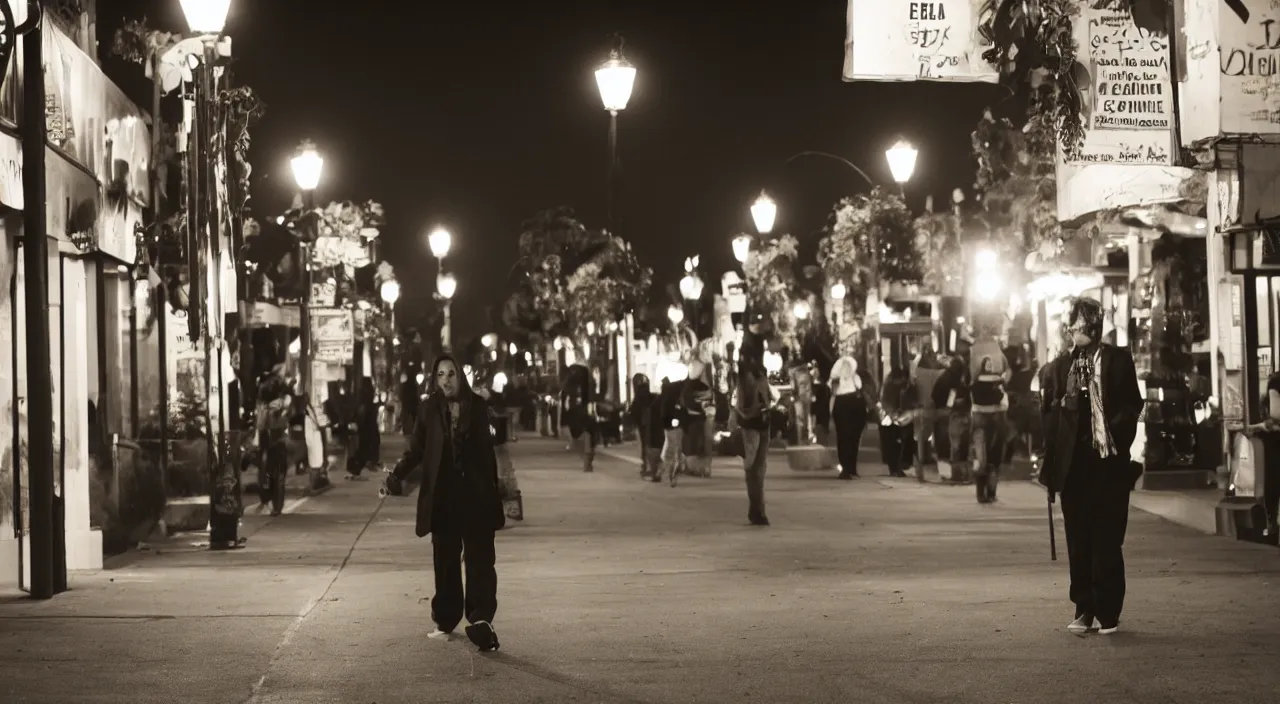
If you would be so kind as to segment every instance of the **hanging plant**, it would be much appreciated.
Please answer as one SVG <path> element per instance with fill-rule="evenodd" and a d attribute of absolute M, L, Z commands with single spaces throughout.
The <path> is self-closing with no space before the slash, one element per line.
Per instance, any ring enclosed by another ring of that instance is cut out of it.
<path fill-rule="evenodd" d="M 146 65 L 152 57 L 164 53 L 182 38 L 180 34 L 148 29 L 147 20 L 144 16 L 141 20 L 129 20 L 114 34 L 110 55 L 128 62 Z"/>
<path fill-rule="evenodd" d="M 226 142 L 224 148 L 229 148 L 228 163 L 233 161 L 237 183 L 238 202 L 232 203 L 231 207 L 237 219 L 243 219 L 245 206 L 249 198 L 252 167 L 249 161 L 249 151 L 251 143 L 250 129 L 265 112 L 265 107 L 251 87 L 243 86 L 219 92 L 218 101 L 223 114 L 225 128 L 222 133 Z"/>
<path fill-rule="evenodd" d="M 1081 94 L 1077 84 L 1077 45 L 1073 29 L 1074 20 L 1080 11 L 1082 0 L 984 0 L 980 10 L 978 31 L 984 41 L 991 45 L 981 56 L 998 70 L 1007 85 L 1033 85 L 1041 75 L 1052 85 L 1051 100 L 1040 104 L 1068 158 L 1076 157 L 1084 143 L 1085 129 L 1082 116 Z M 1114 2 L 1126 7 L 1131 0 L 1091 0 L 1108 6 Z"/>
<path fill-rule="evenodd" d="M 360 268 L 370 263 L 368 243 L 377 238 L 385 221 L 384 211 L 381 205 L 373 201 L 358 204 L 350 201 L 332 203 L 318 210 L 317 238 L 312 249 L 314 263 L 321 268 L 340 267 Z"/>

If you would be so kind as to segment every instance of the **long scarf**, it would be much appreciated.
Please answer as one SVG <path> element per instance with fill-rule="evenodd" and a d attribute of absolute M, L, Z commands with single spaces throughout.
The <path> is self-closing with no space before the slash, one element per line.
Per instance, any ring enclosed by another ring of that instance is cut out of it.
<path fill-rule="evenodd" d="M 1101 376 L 1098 372 L 1101 366 L 1101 346 L 1096 346 L 1074 356 L 1073 362 L 1068 375 L 1068 394 L 1078 395 L 1080 389 L 1088 388 L 1090 403 L 1090 416 L 1092 445 L 1101 458 L 1105 458 L 1116 454 L 1116 449 L 1107 425 Z"/>

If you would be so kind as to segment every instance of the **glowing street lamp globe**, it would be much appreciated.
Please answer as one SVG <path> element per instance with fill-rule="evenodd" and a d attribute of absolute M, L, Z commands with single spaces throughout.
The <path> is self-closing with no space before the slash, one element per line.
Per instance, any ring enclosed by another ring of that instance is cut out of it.
<path fill-rule="evenodd" d="M 501 394 L 509 380 L 504 371 L 498 371 L 493 377 L 491 384 L 493 391 Z"/>
<path fill-rule="evenodd" d="M 447 255 L 451 248 L 452 238 L 450 232 L 443 228 L 437 228 L 429 234 L 428 239 L 430 249 L 433 255 L 438 259 L 442 259 Z"/>
<path fill-rule="evenodd" d="M 487 349 L 491 349 L 497 344 L 497 335 L 494 333 L 488 333 L 483 335 L 481 341 L 483 346 Z"/>
<path fill-rule="evenodd" d="M 752 238 L 746 234 L 741 234 L 734 238 L 732 242 L 733 253 L 736 260 L 741 264 L 745 264 L 749 256 L 752 242 Z"/>
<path fill-rule="evenodd" d="M 700 300 L 703 291 L 704 285 L 700 278 L 692 274 L 688 274 L 680 280 L 680 290 L 683 297 L 688 301 Z"/>
<path fill-rule="evenodd" d="M 763 235 L 771 232 L 775 223 L 777 212 L 777 203 L 763 191 L 750 208 L 752 216 L 758 232 Z"/>
<path fill-rule="evenodd" d="M 679 325 L 684 319 L 684 310 L 679 306 L 673 305 L 669 307 L 667 314 L 670 321 L 675 325 Z"/>
<path fill-rule="evenodd" d="M 518 346 L 513 342 L 508 345 L 508 350 L 509 354 L 515 356 L 518 352 Z"/>
<path fill-rule="evenodd" d="M 297 155 L 292 158 L 291 165 L 297 186 L 304 192 L 313 191 L 317 188 L 322 175 L 324 160 L 318 152 L 314 143 L 306 140 L 301 146 Z"/>
<path fill-rule="evenodd" d="M 793 308 L 793 315 L 799 320 L 807 320 L 810 314 L 810 308 L 807 302 L 803 301 L 798 301 Z"/>
<path fill-rule="evenodd" d="M 180 0 L 180 5 L 190 30 L 194 33 L 205 35 L 218 35 L 222 33 L 229 10 L 231 0 Z"/>
<path fill-rule="evenodd" d="M 594 73 L 604 108 L 608 112 L 615 114 L 625 109 L 631 96 L 638 70 L 624 58 L 619 49 L 611 51 L 610 58 Z"/>
<path fill-rule="evenodd" d="M 457 281 L 453 274 L 446 273 L 439 276 L 437 280 L 437 291 L 440 296 L 446 300 L 450 300 L 456 292 L 457 286 Z"/>
<path fill-rule="evenodd" d="M 900 139 L 885 152 L 893 178 L 898 184 L 904 184 L 910 180 L 914 171 L 918 154 L 917 150 L 906 140 Z"/>
<path fill-rule="evenodd" d="M 390 305 L 394 306 L 398 300 L 401 292 L 399 283 L 394 280 L 389 280 L 382 283 L 380 290 L 380 294 L 383 301 Z"/>
<path fill-rule="evenodd" d="M 831 298 L 836 301 L 843 301 L 847 294 L 847 287 L 842 283 L 836 283 L 831 288 Z"/>

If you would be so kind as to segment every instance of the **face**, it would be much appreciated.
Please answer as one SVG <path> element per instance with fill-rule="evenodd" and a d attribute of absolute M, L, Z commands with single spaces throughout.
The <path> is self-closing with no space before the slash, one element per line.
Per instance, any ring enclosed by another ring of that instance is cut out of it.
<path fill-rule="evenodd" d="M 1086 332 L 1086 327 L 1083 321 L 1077 318 L 1071 322 L 1067 329 L 1074 347 L 1085 347 L 1091 344 L 1093 341 Z"/>
<path fill-rule="evenodd" d="M 447 398 L 455 398 L 458 394 L 460 387 L 458 377 L 458 370 L 455 363 L 450 360 L 444 360 L 438 365 L 436 373 L 436 383 L 438 387 L 444 394 Z"/>

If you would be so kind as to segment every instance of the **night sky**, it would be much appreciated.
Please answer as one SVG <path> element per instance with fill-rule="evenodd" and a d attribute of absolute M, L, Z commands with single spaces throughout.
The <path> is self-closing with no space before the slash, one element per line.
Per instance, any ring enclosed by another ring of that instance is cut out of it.
<path fill-rule="evenodd" d="M 732 264 L 731 236 L 752 228 L 748 207 L 763 186 L 780 202 L 778 232 L 815 242 L 836 199 L 868 189 L 846 166 L 820 160 L 783 161 L 802 150 L 832 151 L 857 163 L 874 178 L 892 183 L 883 151 L 901 134 L 921 151 L 908 199 L 918 212 L 929 193 L 945 205 L 953 187 L 970 189 L 974 177 L 968 137 L 986 105 L 1002 100 L 1006 91 L 989 85 L 843 83 L 841 79 L 846 0 L 740 3 L 700 3 L 672 0 L 619 2 L 550 0 L 534 3 L 404 3 L 382 0 L 325 4 L 298 0 L 234 0 L 227 31 L 233 37 L 238 79 L 253 87 L 267 107 L 253 135 L 254 212 L 268 216 L 287 208 L 295 187 L 287 162 L 301 139 L 314 139 L 327 160 L 319 200 L 378 200 L 389 214 L 383 248 L 405 287 L 400 309 L 402 320 L 433 291 L 433 270 L 425 235 L 433 225 L 446 225 L 455 235 L 450 267 L 460 279 L 453 317 L 459 342 L 499 322 L 522 221 L 542 208 L 571 205 L 590 228 L 604 224 L 608 121 L 592 73 L 607 56 L 612 32 L 626 36 L 625 55 L 640 71 L 630 105 L 620 117 L 621 228 L 661 284 L 677 280 L 684 257 L 700 253 L 710 283 Z M 106 44 L 123 17 L 148 17 L 155 28 L 185 29 L 178 0 L 100 0 L 100 41 Z M 111 76 L 137 72 L 129 92 L 136 93 L 141 70 L 107 62 Z"/>

